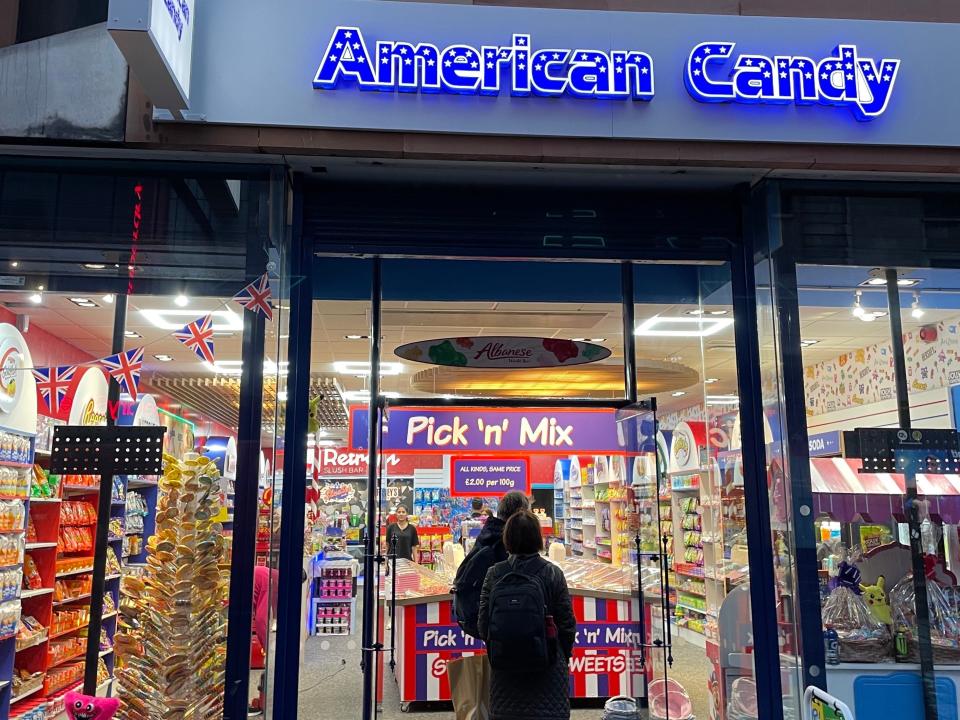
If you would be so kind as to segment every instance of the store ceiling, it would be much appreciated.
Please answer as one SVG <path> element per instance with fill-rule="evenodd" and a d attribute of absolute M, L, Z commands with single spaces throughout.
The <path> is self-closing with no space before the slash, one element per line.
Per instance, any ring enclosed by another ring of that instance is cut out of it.
<path fill-rule="evenodd" d="M 382 390 L 399 395 L 458 394 L 457 368 L 440 370 L 396 358 L 391 351 L 403 343 L 444 337 L 500 335 L 598 339 L 613 352 L 605 362 L 581 367 L 604 378 L 605 389 L 593 396 L 615 396 L 623 354 L 621 305 L 614 303 L 430 302 L 385 302 L 383 318 L 384 361 L 399 363 L 400 372 L 382 377 Z M 230 427 L 237 424 L 241 346 L 241 316 L 226 298 L 191 299 L 185 308 L 176 307 L 170 297 L 132 297 L 126 327 L 140 337 L 128 337 L 126 347 L 146 346 L 144 384 L 163 397 L 174 410 L 192 419 L 205 414 Z M 340 373 L 334 362 L 369 360 L 369 303 L 358 301 L 318 301 L 314 303 L 312 350 L 313 394 L 322 395 L 321 414 L 332 439 L 341 438 L 347 427 L 343 403 L 363 403 L 369 379 L 360 372 Z M 655 369 L 662 362 L 671 378 L 647 386 L 646 392 L 659 392 L 660 407 L 667 411 L 703 402 L 705 379 L 717 379 L 706 387 L 708 396 L 737 394 L 733 325 L 709 337 L 636 337 L 637 355 Z M 867 324 L 851 315 L 855 286 L 838 289 L 833 283 L 861 281 L 865 271 L 846 277 L 809 274 L 801 298 L 817 292 L 816 306 L 801 307 L 801 338 L 818 342 L 803 349 L 804 365 L 813 364 L 889 338 L 886 317 Z M 31 328 L 41 328 L 88 354 L 99 358 L 110 353 L 114 308 L 101 297 L 90 297 L 97 307 L 80 307 L 64 295 L 45 294 L 40 305 L 31 304 L 25 292 L 0 294 L 0 301 L 14 313 L 29 316 Z M 156 322 L 183 323 L 210 311 L 219 312 L 215 340 L 219 374 L 206 366 Z M 938 292 L 920 296 L 926 313 L 919 320 L 903 312 L 904 329 L 910 331 L 930 323 L 957 317 L 960 294 L 938 282 Z M 277 358 L 286 355 L 286 334 L 276 332 L 271 323 L 266 342 L 267 361 L 263 411 L 266 426 L 275 412 Z M 652 317 L 687 317 L 695 305 L 646 304 L 635 307 L 636 325 Z M 44 356 L 44 346 L 26 335 L 39 362 L 63 362 L 60 358 Z M 449 383 L 427 392 L 441 375 Z M 707 306 L 705 310 L 729 311 L 729 306 Z M 511 395 L 524 394 L 514 381 Z M 923 283 L 932 288 L 935 278 L 924 277 Z M 822 297 L 834 298 L 831 306 L 822 305 Z M 769 345 L 770 332 L 765 331 L 761 340 Z M 819 278 L 830 289 L 811 284 Z M 647 367 L 646 381 L 655 380 Z M 281 399 L 286 397 L 281 377 Z"/>

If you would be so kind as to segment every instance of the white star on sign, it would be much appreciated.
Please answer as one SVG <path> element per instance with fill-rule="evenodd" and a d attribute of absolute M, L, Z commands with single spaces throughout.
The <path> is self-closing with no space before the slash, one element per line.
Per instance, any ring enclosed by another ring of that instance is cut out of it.
<path fill-rule="evenodd" d="M 769 71 L 765 71 L 762 75 L 766 78 L 770 78 L 771 77 L 771 73 Z"/>
<path fill-rule="evenodd" d="M 474 61 L 470 63 L 471 68 L 476 69 L 478 66 L 478 62 L 476 61 Z"/>
<path fill-rule="evenodd" d="M 534 66 L 535 70 L 540 71 L 542 70 L 542 65 L 538 63 Z"/>
<path fill-rule="evenodd" d="M 407 48 L 405 47 L 401 47 L 399 51 L 400 54 L 402 55 L 406 55 L 407 53 Z"/>
<path fill-rule="evenodd" d="M 697 64 L 698 62 L 698 64 L 702 62 L 702 58 L 700 56 L 696 56 L 694 59 Z"/>
<path fill-rule="evenodd" d="M 341 42 L 338 42 L 334 44 L 337 49 L 341 49 L 343 47 L 343 43 Z"/>
<path fill-rule="evenodd" d="M 616 66 L 616 73 L 618 73 L 618 74 L 623 72 L 623 68 L 622 66 L 618 66 L 617 68 Z"/>
<path fill-rule="evenodd" d="M 804 76 L 808 79 L 812 79 L 813 76 L 812 73 L 808 72 Z"/>
<path fill-rule="evenodd" d="M 891 78 L 891 76 L 889 75 L 884 75 L 883 78 L 883 80 L 889 82 Z"/>
<path fill-rule="evenodd" d="M 597 56 L 594 56 L 594 62 L 598 64 L 601 62 L 601 58 L 598 54 Z"/>
<path fill-rule="evenodd" d="M 693 73 L 695 76 L 699 76 L 701 74 L 699 69 L 695 69 L 693 72 Z"/>
<path fill-rule="evenodd" d="M 487 66 L 488 69 L 492 69 L 494 67 L 494 63 L 492 62 L 488 62 L 486 66 Z"/>
<path fill-rule="evenodd" d="M 560 56 L 559 57 L 559 53 L 553 53 L 552 55 L 552 59 L 554 60 L 558 60 Z"/>
<path fill-rule="evenodd" d="M 518 38 L 517 44 L 521 46 L 527 45 L 526 44 L 526 39 L 524 38 Z"/>
<path fill-rule="evenodd" d="M 821 76 L 822 79 L 828 79 L 828 74 L 824 73 L 822 73 Z"/>
<path fill-rule="evenodd" d="M 435 62 L 432 58 L 427 61 L 427 65 L 432 67 L 433 65 L 434 67 Z"/>
<path fill-rule="evenodd" d="M 352 37 L 352 33 L 351 31 L 347 31 L 344 33 L 344 37 L 349 39 L 350 38 Z"/>
<path fill-rule="evenodd" d="M 761 69 L 765 68 L 766 65 L 764 61 L 762 60 L 758 62 L 758 67 Z"/>
<path fill-rule="evenodd" d="M 356 61 L 360 63 L 364 63 L 365 62 L 365 58 L 362 56 L 357 56 L 356 59 Z"/>
<path fill-rule="evenodd" d="M 382 57 L 381 62 L 383 64 L 389 64 L 389 59 L 387 56 L 383 56 L 385 57 Z"/>
<path fill-rule="evenodd" d="M 489 50 L 486 52 L 486 56 L 487 58 L 491 58 L 494 56 L 494 52 Z"/>
<path fill-rule="evenodd" d="M 358 49 L 360 48 L 360 44 L 356 42 L 352 45 L 353 49 Z"/>
<path fill-rule="evenodd" d="M 588 60 L 588 58 L 587 53 L 581 53 L 580 59 L 582 60 L 580 61 L 584 61 Z"/>
<path fill-rule="evenodd" d="M 648 69 L 647 67 L 643 67 L 642 69 L 641 67 L 641 74 L 648 74 Z"/>
<path fill-rule="evenodd" d="M 893 72 L 894 68 L 892 64 L 888 64 L 887 66 L 886 64 L 886 72 L 889 72 L 887 73 Z"/>
<path fill-rule="evenodd" d="M 332 54 L 329 57 L 330 60 L 335 62 L 337 60 L 337 56 Z"/>
<path fill-rule="evenodd" d="M 607 69 L 606 67 L 601 65 L 597 68 L 600 73 L 604 73 L 608 70 Z"/>
<path fill-rule="evenodd" d="M 850 50 L 846 50 L 845 53 L 845 57 L 850 58 L 848 57 L 852 57 L 852 53 Z"/>
<path fill-rule="evenodd" d="M 448 60 L 444 62 L 444 66 L 447 67 L 451 67 L 452 65 L 451 61 Z"/>
<path fill-rule="evenodd" d="M 518 69 L 522 71 L 523 70 L 525 69 L 525 65 L 523 63 L 519 63 L 521 64 L 518 64 Z"/>
<path fill-rule="evenodd" d="M 846 74 L 846 79 L 851 80 L 854 78 L 853 74 L 849 73 Z"/>
<path fill-rule="evenodd" d="M 406 65 L 411 65 L 412 63 L 412 59 L 410 58 L 406 58 L 404 62 L 405 62 Z"/>
<path fill-rule="evenodd" d="M 711 49 L 708 47 L 707 46 L 704 50 L 704 54 L 707 55 L 711 54 Z"/>
<path fill-rule="evenodd" d="M 786 78 L 787 76 L 787 72 L 781 71 L 780 73 L 780 77 L 782 78 Z"/>
<path fill-rule="evenodd" d="M 744 64 L 747 66 L 752 66 L 753 62 L 752 59 L 748 59 L 750 58 L 746 59 Z"/>
<path fill-rule="evenodd" d="M 781 60 L 779 63 L 779 67 L 781 68 L 785 68 L 786 66 L 786 62 Z"/>
<path fill-rule="evenodd" d="M 869 74 L 865 76 L 868 81 L 872 81 L 874 80 L 874 76 L 872 74 Z"/>

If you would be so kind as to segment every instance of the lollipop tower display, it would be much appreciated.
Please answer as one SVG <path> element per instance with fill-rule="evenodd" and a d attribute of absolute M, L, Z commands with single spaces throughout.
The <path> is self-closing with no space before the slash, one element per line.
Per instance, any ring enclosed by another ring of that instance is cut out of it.
<path fill-rule="evenodd" d="M 156 532 L 147 540 L 147 565 L 141 575 L 129 570 L 121 580 L 121 627 L 117 637 L 119 698 L 124 702 L 119 717 L 132 720 L 203 718 L 220 717 L 223 703 L 227 585 L 222 581 L 218 565 L 225 557 L 222 525 L 215 519 L 221 509 L 218 469 L 210 459 L 189 452 L 182 461 L 164 454 L 164 475 L 160 480 Z"/>

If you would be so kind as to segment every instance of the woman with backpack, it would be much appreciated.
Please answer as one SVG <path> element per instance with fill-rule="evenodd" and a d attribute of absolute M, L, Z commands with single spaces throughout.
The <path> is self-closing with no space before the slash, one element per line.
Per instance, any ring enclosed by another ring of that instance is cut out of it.
<path fill-rule="evenodd" d="M 544 546 L 539 519 L 527 509 L 515 514 L 508 520 L 503 532 L 503 542 L 509 554 L 507 560 L 495 564 L 487 573 L 481 594 L 478 621 L 479 636 L 485 641 L 492 670 L 490 701 L 490 720 L 567 720 L 570 716 L 569 689 L 569 662 L 576 634 L 576 623 L 565 577 L 561 569 L 541 556 Z"/>

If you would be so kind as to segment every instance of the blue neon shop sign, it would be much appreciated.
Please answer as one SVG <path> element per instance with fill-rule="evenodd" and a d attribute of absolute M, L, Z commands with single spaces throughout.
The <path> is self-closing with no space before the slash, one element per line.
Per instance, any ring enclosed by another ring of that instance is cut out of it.
<path fill-rule="evenodd" d="M 359 27 L 339 26 L 335 28 L 313 81 L 315 89 L 333 90 L 347 84 L 365 90 L 500 96 L 503 91 L 513 96 L 568 97 L 650 101 L 655 97 L 654 62 L 650 54 L 632 49 L 611 50 L 558 48 L 534 49 L 531 34 L 512 34 L 510 46 L 454 44 L 442 47 L 430 43 L 380 40 L 369 46 Z M 689 54 L 683 70 L 684 85 L 692 99 L 706 103 L 822 104 L 849 107 L 858 120 L 868 121 L 881 115 L 887 108 L 901 63 L 900 59 L 875 60 L 860 54 L 855 44 L 840 44 L 829 57 L 816 60 L 805 56 L 741 54 L 734 56 L 735 42 L 716 41 L 697 44 Z"/>

